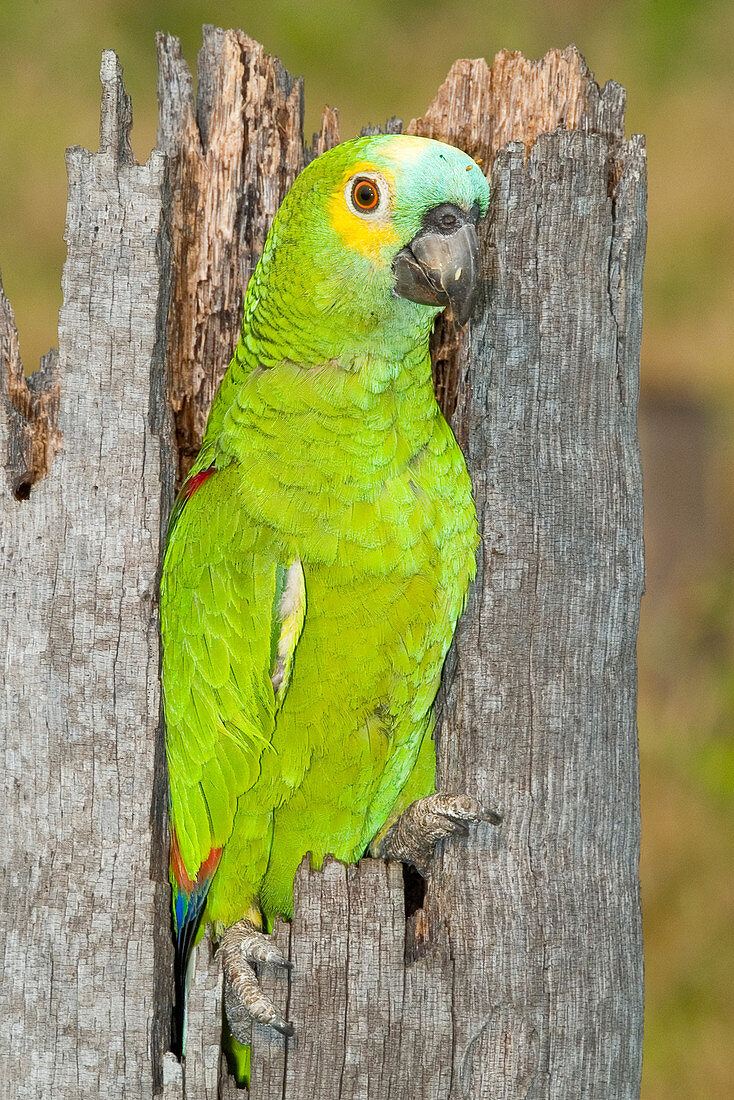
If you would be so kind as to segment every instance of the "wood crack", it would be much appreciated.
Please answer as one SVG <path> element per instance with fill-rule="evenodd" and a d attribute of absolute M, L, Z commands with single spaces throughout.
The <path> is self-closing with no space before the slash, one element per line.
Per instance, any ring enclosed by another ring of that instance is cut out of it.
<path fill-rule="evenodd" d="M 62 437 L 58 427 L 59 400 L 61 387 L 58 366 L 58 353 L 54 348 L 42 358 L 39 370 L 25 378 L 19 348 L 18 335 L 12 308 L 4 293 L 0 278 L 0 393 L 9 425 L 7 451 L 4 462 L 11 491 L 16 500 L 27 500 L 34 485 L 49 474 L 54 455 L 61 445 Z"/>

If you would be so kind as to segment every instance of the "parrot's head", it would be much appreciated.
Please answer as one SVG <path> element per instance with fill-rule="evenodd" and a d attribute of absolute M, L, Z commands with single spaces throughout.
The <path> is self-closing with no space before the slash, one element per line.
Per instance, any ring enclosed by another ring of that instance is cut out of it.
<path fill-rule="evenodd" d="M 488 212 L 490 186 L 478 165 L 465 152 L 441 142 L 409 135 L 378 135 L 345 142 L 312 161 L 294 183 L 277 214 L 262 260 L 279 269 L 278 281 L 288 280 L 309 310 L 329 331 L 367 335 L 372 331 L 429 330 L 435 315 L 449 305 L 460 324 L 468 320 L 479 279 L 477 221 Z"/>

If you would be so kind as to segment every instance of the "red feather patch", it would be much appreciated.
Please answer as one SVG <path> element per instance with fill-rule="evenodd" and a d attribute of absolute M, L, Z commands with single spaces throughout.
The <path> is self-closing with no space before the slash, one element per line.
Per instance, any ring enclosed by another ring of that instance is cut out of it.
<path fill-rule="evenodd" d="M 186 870 L 181 856 L 175 829 L 171 832 L 170 857 L 170 864 L 173 875 L 180 890 L 188 895 L 192 892 L 195 886 L 207 886 L 217 868 L 222 852 L 222 847 L 212 848 L 208 856 L 199 867 L 194 879 L 190 878 Z"/>
<path fill-rule="evenodd" d="M 213 465 L 208 468 L 199 472 L 185 482 L 181 491 L 183 500 L 188 501 L 203 483 L 215 472 L 216 467 Z"/>

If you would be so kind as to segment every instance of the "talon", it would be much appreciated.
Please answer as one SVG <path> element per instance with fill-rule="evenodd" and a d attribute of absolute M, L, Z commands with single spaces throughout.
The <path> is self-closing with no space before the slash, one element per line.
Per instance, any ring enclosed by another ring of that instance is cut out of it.
<path fill-rule="evenodd" d="M 425 876 L 437 842 L 444 837 L 468 834 L 470 825 L 486 822 L 497 825 L 501 822 L 502 816 L 494 811 L 483 808 L 477 800 L 468 795 L 433 794 L 418 800 L 409 806 L 386 834 L 380 846 L 380 854 L 386 858 L 412 864 Z"/>
<path fill-rule="evenodd" d="M 291 1036 L 294 1032 L 293 1026 L 280 1013 L 260 988 L 254 968 L 255 962 L 280 966 L 290 970 L 292 965 L 274 944 L 268 935 L 259 931 L 248 919 L 243 919 L 227 928 L 221 938 L 222 961 L 225 981 L 224 994 L 226 1016 L 232 1033 L 238 1041 L 246 1044 L 250 1042 L 251 1025 L 253 1021 L 270 1026 L 285 1036 Z"/>

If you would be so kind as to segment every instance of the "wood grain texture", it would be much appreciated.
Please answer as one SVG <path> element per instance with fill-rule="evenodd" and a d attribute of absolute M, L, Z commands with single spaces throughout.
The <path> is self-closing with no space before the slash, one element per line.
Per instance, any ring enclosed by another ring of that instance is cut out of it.
<path fill-rule="evenodd" d="M 229 362 L 239 334 L 244 289 L 258 260 L 272 219 L 287 189 L 304 164 L 302 80 L 293 80 L 280 62 L 244 33 L 206 26 L 198 63 L 197 98 L 194 102 L 193 81 L 176 37 L 158 35 L 160 116 L 157 147 L 167 155 L 167 182 L 170 198 L 173 284 L 168 322 L 167 345 L 169 399 L 175 415 L 180 481 L 186 474 L 198 451 L 212 399 Z"/>
<path fill-rule="evenodd" d="M 16 454 L 8 446 L 14 426 L 5 414 L 0 415 L 5 473 L 0 488 L 2 579 L 0 602 L 4 656 L 2 695 L 4 856 L 0 934 L 3 980 L 0 990 L 0 1095 L 12 1098 L 101 1096 L 138 1097 L 153 1094 L 156 1058 L 168 1043 L 170 942 L 167 932 L 168 888 L 151 873 L 162 866 L 161 836 L 151 829 L 159 702 L 156 582 L 161 543 L 162 505 L 171 494 L 162 477 L 167 445 L 163 377 L 160 323 L 167 280 L 161 236 L 163 159 L 155 152 L 146 166 L 135 166 L 129 153 L 129 108 L 116 58 L 108 52 L 102 62 L 103 112 L 100 151 L 68 150 L 69 196 L 59 355 L 61 449 L 27 500 L 15 500 Z"/>
<path fill-rule="evenodd" d="M 325 105 L 323 110 L 321 124 L 318 132 L 314 133 L 311 148 L 307 150 L 305 158 L 307 162 L 331 148 L 340 143 L 340 127 L 338 110 Z"/>
<path fill-rule="evenodd" d="M 17 331 L 12 308 L 4 293 L 0 277 L 0 393 L 7 425 L 6 468 L 10 476 L 13 494 L 17 500 L 27 499 L 34 484 L 49 473 L 53 457 L 61 442 L 58 426 L 58 412 L 60 389 L 58 370 L 58 353 L 54 348 L 42 359 L 39 369 L 25 379 L 19 348 Z"/>
<path fill-rule="evenodd" d="M 440 950 L 405 966 L 406 928 L 402 869 L 397 865 L 369 859 L 348 867 L 328 857 L 322 872 L 312 871 L 306 859 L 297 873 L 296 905 L 288 943 L 293 964 L 288 1002 L 289 1016 L 296 1028 L 296 1038 L 286 1041 L 258 1027 L 253 1044 L 252 1100 L 281 1096 L 363 1097 L 367 1100 L 419 1100 L 423 1097 L 448 1096 L 451 1072 L 451 962 Z M 283 1001 L 283 985 L 268 988 L 273 995 Z"/>
<path fill-rule="evenodd" d="M 497 157 L 493 174 L 495 208 L 487 242 L 488 292 L 482 319 L 473 325 L 454 421 L 472 475 L 482 528 L 480 576 L 459 629 L 444 686 L 443 724 L 439 737 L 439 777 L 447 789 L 471 788 L 506 814 L 501 831 L 481 830 L 476 843 L 445 854 L 428 895 L 428 924 L 445 938 L 461 982 L 454 986 L 454 1097 L 638 1097 L 642 1031 L 642 949 L 637 868 L 639 848 L 635 645 L 643 580 L 641 485 L 636 430 L 645 193 L 644 147 L 638 138 L 618 150 L 620 177 L 612 184 L 609 140 L 596 135 L 560 132 L 539 137 L 527 158 L 523 145 L 512 144 Z"/>
<path fill-rule="evenodd" d="M 563 50 L 552 49 L 540 60 L 526 59 L 521 53 L 502 50 L 496 56 L 491 67 L 482 59 L 456 61 L 423 117 L 411 121 L 407 128 L 408 133 L 446 141 L 448 135 L 488 170 L 498 151 L 510 141 L 522 141 L 528 154 L 538 136 L 558 129 L 594 131 L 617 140 L 624 137 L 624 89 L 611 80 L 600 90 L 576 46 L 570 46 Z"/>
<path fill-rule="evenodd" d="M 503 51 L 493 62 L 457 61 L 429 111 L 407 128 L 464 146 L 492 175 L 492 206 L 484 232 L 484 292 L 465 335 L 442 323 L 433 342 L 437 393 L 467 456 L 483 528 L 479 577 L 450 655 L 440 696 L 439 781 L 443 789 L 475 792 L 506 815 L 501 830 L 484 827 L 440 852 L 422 909 L 406 920 L 401 868 L 370 860 L 297 872 L 295 919 L 273 933 L 295 969 L 262 973 L 263 986 L 297 1026 L 291 1041 L 257 1027 L 253 1039 L 252 1100 L 585 1098 L 632 1100 L 639 1095 L 642 982 L 637 864 L 639 825 L 635 723 L 635 648 L 642 575 L 641 494 L 636 428 L 645 219 L 645 160 L 642 139 L 624 140 L 622 88 L 597 85 L 573 48 L 534 62 Z M 166 862 L 164 757 L 159 725 L 157 568 L 174 483 L 195 453 L 212 395 L 234 347 L 243 292 L 280 199 L 302 163 L 338 140 L 338 115 L 329 108 L 308 152 L 302 143 L 302 87 L 243 32 L 205 28 L 196 93 L 176 40 L 160 37 L 160 147 L 143 167 L 130 154 L 131 111 L 114 54 L 105 54 L 100 152 L 68 151 L 70 190 L 58 368 L 52 356 L 34 381 L 24 382 L 10 306 L 0 293 L 0 444 L 7 475 L 2 485 L 0 626 L 7 639 L 2 696 L 6 830 L 11 842 L 2 875 L 0 938 L 3 963 L 0 1096 L 230 1098 L 238 1094 L 220 1059 L 221 973 L 208 939 L 199 947 L 190 991 L 186 1067 L 165 1051 L 169 1036 L 172 956 Z"/>
<path fill-rule="evenodd" d="M 171 227 L 173 280 L 167 334 L 168 393 L 175 420 L 180 484 L 198 452 L 211 402 L 229 362 L 238 338 L 244 290 L 259 259 L 270 224 L 287 190 L 307 161 L 339 142 L 338 112 L 326 107 L 312 148 L 306 149 L 303 138 L 303 80 L 292 78 L 278 58 L 268 55 L 260 44 L 242 32 L 205 25 L 198 59 L 196 101 L 192 77 L 176 37 L 158 34 L 159 118 L 157 148 L 167 155 L 167 185 Z"/>
<path fill-rule="evenodd" d="M 601 90 L 575 46 L 561 50 L 551 50 L 540 60 L 526 59 L 520 52 L 499 51 L 491 67 L 482 59 L 456 61 L 423 117 L 411 120 L 405 132 L 448 142 L 465 150 L 491 175 L 493 161 L 499 149 L 510 142 L 522 142 L 527 156 L 539 134 L 561 129 L 579 129 L 607 136 L 614 149 L 624 140 L 625 89 L 611 80 Z M 431 341 L 435 392 L 448 420 L 452 420 L 462 379 L 459 363 L 466 360 L 465 346 L 468 330 L 457 332 L 451 318 L 443 315 L 438 321 Z"/>

